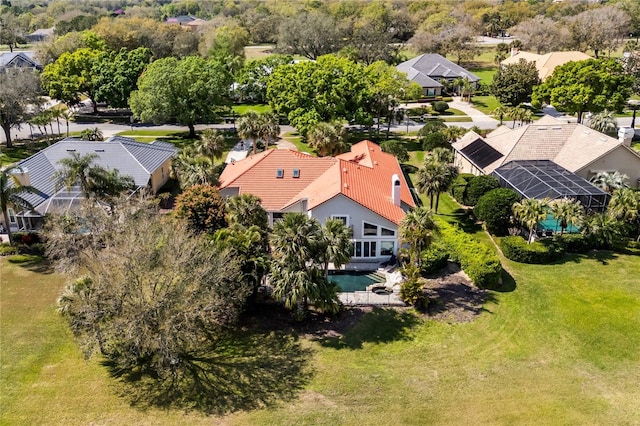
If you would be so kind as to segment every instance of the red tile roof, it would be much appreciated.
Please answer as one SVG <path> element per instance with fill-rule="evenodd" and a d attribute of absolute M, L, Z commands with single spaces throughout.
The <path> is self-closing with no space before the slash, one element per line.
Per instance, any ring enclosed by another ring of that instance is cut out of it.
<path fill-rule="evenodd" d="M 228 165 L 220 178 L 220 188 L 237 187 L 240 193 L 251 193 L 261 198 L 264 208 L 269 211 L 279 211 L 303 199 L 307 199 L 307 208 L 312 209 L 340 194 L 349 198 L 394 223 L 398 224 L 405 214 L 402 208 L 393 204 L 391 196 L 392 176 L 397 173 L 401 182 L 401 201 L 411 207 L 415 206 L 413 198 L 398 162 L 394 156 L 383 152 L 377 144 L 369 141 L 363 141 L 352 146 L 351 151 L 336 157 L 316 157 L 290 150 L 271 150 Z M 294 168 L 300 169 L 300 178 L 293 178 L 292 172 Z M 285 173 L 281 179 L 276 176 L 276 169 L 282 169 Z"/>

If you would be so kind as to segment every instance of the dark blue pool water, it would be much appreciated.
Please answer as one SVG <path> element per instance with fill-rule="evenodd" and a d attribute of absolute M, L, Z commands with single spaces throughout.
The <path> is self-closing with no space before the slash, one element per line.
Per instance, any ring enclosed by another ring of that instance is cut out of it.
<path fill-rule="evenodd" d="M 384 282 L 383 278 L 370 271 L 329 271 L 329 281 L 335 282 L 340 287 L 342 292 L 347 292 L 362 291 L 366 290 L 366 287 L 375 283 Z"/>

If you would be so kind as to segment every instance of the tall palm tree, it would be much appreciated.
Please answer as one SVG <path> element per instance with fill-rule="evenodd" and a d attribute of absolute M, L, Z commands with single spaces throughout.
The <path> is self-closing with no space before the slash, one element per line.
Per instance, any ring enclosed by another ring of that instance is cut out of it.
<path fill-rule="evenodd" d="M 264 150 L 267 151 L 269 143 L 274 143 L 277 139 L 280 133 L 279 118 L 277 114 L 269 112 L 265 112 L 260 115 L 260 121 L 259 138 L 263 141 L 265 145 Z"/>
<path fill-rule="evenodd" d="M 228 198 L 226 202 L 227 219 L 228 223 L 233 224 L 237 223 L 245 227 L 256 226 L 265 231 L 268 224 L 268 220 L 267 213 L 262 206 L 260 198 L 251 194 L 241 194 L 241 195 Z"/>
<path fill-rule="evenodd" d="M 225 147 L 225 136 L 216 129 L 205 129 L 202 133 L 200 140 L 195 143 L 194 147 L 197 153 L 207 157 L 211 160 L 211 164 L 215 164 L 215 159 L 219 159 L 223 154 Z"/>
<path fill-rule="evenodd" d="M 497 107 L 492 111 L 491 110 L 491 115 L 497 116 L 499 119 L 499 125 L 501 126 L 503 125 L 504 117 L 509 114 L 510 110 L 510 108 L 501 104 Z"/>
<path fill-rule="evenodd" d="M 617 171 L 612 172 L 599 172 L 589 180 L 595 186 L 601 189 L 606 192 L 612 194 L 615 190 L 628 187 L 628 184 L 625 182 L 628 178 L 628 176 Z"/>
<path fill-rule="evenodd" d="M 460 89 L 463 100 L 464 100 L 466 96 L 468 104 L 469 103 L 471 103 L 471 99 L 475 89 L 475 84 L 465 77 L 462 82 L 461 89 Z"/>
<path fill-rule="evenodd" d="M 400 223 L 399 235 L 401 242 L 409 245 L 410 260 L 412 264 L 420 267 L 422 263 L 422 252 L 428 248 L 432 242 L 434 235 L 438 228 L 433 219 L 433 214 L 431 210 L 421 206 L 414 209 L 406 214 Z"/>
<path fill-rule="evenodd" d="M 347 138 L 346 131 L 342 123 L 337 122 L 333 123 L 319 122 L 308 133 L 307 138 L 310 146 L 317 151 L 320 156 L 332 155 L 336 155 L 344 152 L 347 148 L 346 142 Z"/>
<path fill-rule="evenodd" d="M 424 160 L 426 162 L 453 163 L 454 159 L 453 152 L 451 149 L 443 147 L 437 147 L 430 151 L 427 155 Z"/>
<path fill-rule="evenodd" d="M 69 122 L 73 117 L 73 113 L 68 109 L 64 109 L 66 110 L 58 110 L 62 112 L 60 112 L 60 118 L 64 119 L 66 123 L 66 136 L 69 137 Z"/>
<path fill-rule="evenodd" d="M 13 244 L 12 232 L 11 231 L 8 210 L 10 206 L 16 206 L 24 209 L 33 210 L 33 205 L 24 198 L 25 193 L 34 193 L 36 189 L 28 185 L 22 185 L 16 174 L 11 173 L 16 171 L 20 172 L 23 170 L 18 166 L 11 166 L 0 170 L 0 208 L 2 211 L 4 223 L 10 244 Z"/>
<path fill-rule="evenodd" d="M 636 230 L 640 231 L 640 192 L 629 188 L 621 188 L 614 191 L 612 196 L 609 202 L 608 209 L 609 214 L 618 220 L 628 223 L 634 223 L 639 229 Z M 636 240 L 640 241 L 640 233 L 639 234 Z"/>
<path fill-rule="evenodd" d="M 458 138 L 459 138 L 465 134 L 466 134 L 468 130 L 459 126 L 447 126 L 446 128 L 442 130 L 443 133 L 446 137 L 449 142 L 452 143 L 456 142 Z"/>
<path fill-rule="evenodd" d="M 551 211 L 559 223 L 561 228 L 561 236 L 567 227 L 580 225 L 583 221 L 585 212 L 583 207 L 580 202 L 574 199 L 560 199 L 550 202 L 549 205 Z"/>
<path fill-rule="evenodd" d="M 593 114 L 589 122 L 589 127 L 599 132 L 607 134 L 615 134 L 617 130 L 617 121 L 614 115 L 613 111 L 606 110 Z"/>
<path fill-rule="evenodd" d="M 260 136 L 261 119 L 259 114 L 253 111 L 249 111 L 243 116 L 238 119 L 237 126 L 237 130 L 238 134 L 241 139 L 251 141 L 253 145 L 253 154 L 257 154 L 257 141 Z"/>
<path fill-rule="evenodd" d="M 92 193 L 92 185 L 90 177 L 90 169 L 95 166 L 94 162 L 99 155 L 91 153 L 83 155 L 77 152 L 71 152 L 69 157 L 64 158 L 58 161 L 61 166 L 61 168 L 55 172 L 52 178 L 55 182 L 56 191 L 63 187 L 69 191 L 74 184 L 78 183 L 83 194 L 89 199 Z"/>
<path fill-rule="evenodd" d="M 593 240 L 597 248 L 604 248 L 611 247 L 619 233 L 620 224 L 615 218 L 608 214 L 604 213 L 597 213 L 587 216 L 583 224 L 582 233 Z"/>
<path fill-rule="evenodd" d="M 433 209 L 435 201 L 435 211 L 438 212 L 440 194 L 445 191 L 454 181 L 458 174 L 458 170 L 454 165 L 435 161 L 430 161 L 428 157 L 418 171 L 416 186 L 419 191 L 430 197 L 430 208 Z"/>
<path fill-rule="evenodd" d="M 174 158 L 173 162 L 173 166 L 179 181 L 183 188 L 195 185 L 216 185 L 218 182 L 210 158 L 194 155 L 190 150 L 184 150 L 181 154 Z"/>
<path fill-rule="evenodd" d="M 333 263 L 335 268 L 339 269 L 350 261 L 353 248 L 351 240 L 352 234 L 352 230 L 345 225 L 343 221 L 336 219 L 328 219 L 322 229 L 323 240 L 320 255 L 321 260 L 324 264 L 324 277 L 328 280 L 328 273 L 329 263 Z"/>
<path fill-rule="evenodd" d="M 104 139 L 103 132 L 97 127 L 93 128 L 88 128 L 81 131 L 80 136 L 83 140 L 94 141 L 103 141 Z"/>
<path fill-rule="evenodd" d="M 524 199 L 521 201 L 514 204 L 512 209 L 515 217 L 529 229 L 529 235 L 528 244 L 532 243 L 534 238 L 536 225 L 541 221 L 542 221 L 546 218 L 549 201 L 546 199 L 541 200 L 535 199 Z"/>

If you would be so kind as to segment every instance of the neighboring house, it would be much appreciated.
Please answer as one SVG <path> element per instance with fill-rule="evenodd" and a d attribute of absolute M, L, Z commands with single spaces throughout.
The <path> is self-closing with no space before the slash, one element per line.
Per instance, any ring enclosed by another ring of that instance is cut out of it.
<path fill-rule="evenodd" d="M 179 15 L 181 16 L 172 17 L 168 17 L 165 22 L 171 24 L 185 25 L 192 22 L 196 20 L 196 18 L 192 16 L 188 15 Z"/>
<path fill-rule="evenodd" d="M 513 161 L 528 161 L 547 160 L 587 181 L 599 172 L 610 172 L 617 171 L 628 176 L 628 184 L 632 187 L 637 187 L 640 181 L 640 154 L 629 147 L 633 134 L 622 129 L 618 139 L 603 134 L 578 123 L 569 123 L 549 116 L 545 116 L 536 122 L 514 129 L 502 126 L 483 137 L 471 131 L 452 144 L 454 151 L 454 161 L 461 173 L 490 174 Z"/>
<path fill-rule="evenodd" d="M 211 23 L 210 22 L 199 18 L 197 18 L 193 20 L 185 23 L 184 26 L 191 30 L 192 31 L 197 32 L 202 30 L 207 26 Z"/>
<path fill-rule="evenodd" d="M 40 29 L 36 30 L 24 37 L 31 43 L 36 42 L 41 42 L 54 35 L 55 27 L 50 27 L 52 28 Z"/>
<path fill-rule="evenodd" d="M 502 66 L 518 63 L 522 58 L 528 62 L 534 62 L 540 79 L 543 81 L 551 75 L 556 67 L 571 61 L 581 61 L 593 58 L 588 55 L 580 51 L 552 52 L 542 55 L 536 54 L 531 52 L 519 51 L 516 49 L 512 49 L 511 56 L 505 59 L 501 62 Z"/>
<path fill-rule="evenodd" d="M 476 88 L 480 78 L 453 62 L 438 54 L 424 54 L 399 64 L 396 68 L 400 71 L 406 73 L 408 79 L 415 82 L 421 86 L 425 97 L 441 96 L 443 87 L 441 81 L 452 82 L 461 78 L 465 78 L 473 83 Z"/>
<path fill-rule="evenodd" d="M 42 66 L 35 58 L 35 52 L 26 51 L 15 52 L 10 52 L 0 53 L 0 72 L 3 72 L 8 69 L 15 68 L 39 70 L 42 70 Z"/>
<path fill-rule="evenodd" d="M 363 141 L 352 146 L 351 151 L 336 157 L 316 157 L 293 150 L 273 149 L 227 165 L 220 178 L 220 191 L 223 196 L 250 194 L 258 196 L 269 217 L 270 226 L 288 212 L 300 212 L 305 213 L 323 223 L 330 218 L 338 218 L 353 230 L 353 261 L 378 261 L 387 259 L 398 250 L 398 226 L 406 211 L 416 206 L 399 164 L 394 156 L 383 152 L 377 144 L 369 141 Z"/>
<path fill-rule="evenodd" d="M 33 229 L 39 226 L 44 215 L 51 210 L 69 208 L 84 197 L 77 185 L 69 191 L 64 188 L 56 189 L 56 183 L 51 178 L 60 167 L 59 161 L 74 152 L 84 155 L 89 154 L 96 154 L 95 164 L 110 170 L 117 169 L 121 175 L 131 176 L 137 189 L 147 189 L 155 193 L 169 180 L 171 161 L 177 150 L 172 144 L 157 141 L 150 143 L 141 143 L 129 138 L 115 136 L 103 141 L 96 142 L 69 138 L 64 139 L 21 161 L 17 165 L 20 169 L 13 172 L 23 185 L 29 185 L 36 189 L 36 193 L 26 193 L 22 196 L 35 207 L 35 212 L 19 212 L 9 209 L 10 223 L 12 229 Z"/>

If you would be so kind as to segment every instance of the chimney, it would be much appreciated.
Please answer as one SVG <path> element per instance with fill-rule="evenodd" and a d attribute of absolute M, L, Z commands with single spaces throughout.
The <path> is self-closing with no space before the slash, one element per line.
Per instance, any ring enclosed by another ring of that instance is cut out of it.
<path fill-rule="evenodd" d="M 16 177 L 22 186 L 31 186 L 30 177 L 28 169 L 25 167 L 17 167 L 10 173 Z"/>
<path fill-rule="evenodd" d="M 516 47 L 512 47 L 510 51 L 510 57 L 514 57 L 515 56 L 519 53 L 519 49 Z"/>
<path fill-rule="evenodd" d="M 399 206 L 401 205 L 401 182 L 399 177 L 396 173 L 392 177 L 392 200 L 394 205 Z"/>
<path fill-rule="evenodd" d="M 624 145 L 628 147 L 632 146 L 630 145 L 635 133 L 633 128 L 625 128 L 623 127 L 618 130 L 618 140 Z"/>

